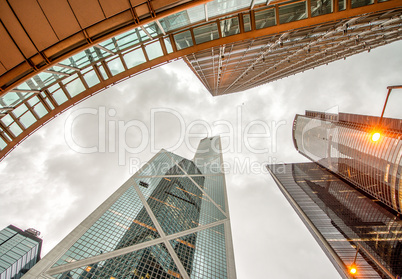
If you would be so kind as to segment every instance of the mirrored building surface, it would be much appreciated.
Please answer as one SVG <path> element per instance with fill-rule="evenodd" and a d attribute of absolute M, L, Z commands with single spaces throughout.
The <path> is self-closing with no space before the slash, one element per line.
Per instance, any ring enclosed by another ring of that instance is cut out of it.
<path fill-rule="evenodd" d="M 40 233 L 32 228 L 24 231 L 10 224 L 9 226 L 0 231 L 0 279 L 19 279 L 40 260 L 40 257 L 42 245 L 42 239 L 38 237 Z"/>
<path fill-rule="evenodd" d="M 224 175 L 220 167 L 222 162 L 220 137 L 203 138 L 193 160 L 188 160 L 169 152 L 162 150 L 122 186 L 48 254 L 35 269 L 31 270 L 24 278 L 57 278 L 61 279 L 74 278 L 201 278 L 236 278 L 234 259 Z"/>
<path fill-rule="evenodd" d="M 402 273 L 402 220 L 395 212 L 385 207 L 380 203 L 331 172 L 315 163 L 303 163 L 279 165 L 269 165 L 268 169 L 279 188 L 337 269 L 343 278 L 398 278 Z M 349 273 L 352 267 L 356 268 L 356 274 Z"/>
<path fill-rule="evenodd" d="M 307 111 L 305 115 L 296 115 L 293 127 L 293 138 L 295 147 L 300 153 L 313 161 L 334 172 L 355 186 L 369 194 L 397 212 L 402 213 L 402 182 L 401 178 L 402 166 L 402 120 L 396 119 L 384 118 L 380 128 L 378 128 L 379 117 L 367 116 L 343 113 L 335 114 L 319 112 Z M 376 141 L 372 141 L 372 134 L 381 129 L 381 137 Z"/>

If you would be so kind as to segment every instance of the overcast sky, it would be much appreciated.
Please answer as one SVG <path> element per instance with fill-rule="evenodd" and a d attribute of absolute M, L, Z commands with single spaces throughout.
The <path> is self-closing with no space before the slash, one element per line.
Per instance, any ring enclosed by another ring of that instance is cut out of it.
<path fill-rule="evenodd" d="M 228 149 L 224 154 L 224 160 L 228 165 L 226 177 L 237 273 L 239 278 L 339 278 L 339 275 L 282 194 L 268 173 L 262 171 L 265 163 L 298 162 L 308 161 L 296 152 L 291 139 L 291 127 L 295 113 L 302 113 L 306 110 L 328 110 L 380 116 L 388 85 L 402 84 L 402 41 L 342 60 L 240 93 L 217 97 L 212 97 L 182 61 L 172 63 L 128 80 L 108 89 L 76 106 L 42 128 L 19 146 L 5 159 L 0 163 L 1 185 L 0 190 L 0 229 L 12 224 L 23 229 L 32 227 L 41 231 L 44 241 L 42 257 L 133 174 L 136 168 L 150 159 L 158 149 L 164 148 L 191 160 L 200 138 L 206 136 L 208 130 L 198 123 L 207 123 L 213 135 L 221 134 L 223 147 Z M 402 118 L 400 107 L 402 95 L 397 91 L 391 95 L 386 115 Z M 244 132 L 251 126 L 249 133 L 266 133 L 265 138 L 254 138 L 244 142 Z M 124 148 L 124 144 L 133 147 L 144 147 L 132 154 L 128 152 L 118 152 L 118 147 Z M 115 139 L 115 145 L 109 142 L 109 132 Z M 151 119 L 154 115 L 154 127 L 151 131 Z M 198 131 L 202 136 L 189 136 Z M 181 136 L 186 135 L 191 147 Z M 101 127 L 106 127 L 106 139 Z M 124 130 L 130 124 L 137 125 Z M 232 126 L 234 136 L 229 135 Z"/>

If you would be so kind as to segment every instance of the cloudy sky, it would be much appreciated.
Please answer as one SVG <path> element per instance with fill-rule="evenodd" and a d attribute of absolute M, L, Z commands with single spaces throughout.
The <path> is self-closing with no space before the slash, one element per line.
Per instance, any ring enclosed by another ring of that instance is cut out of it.
<path fill-rule="evenodd" d="M 226 177 L 237 272 L 238 278 L 340 278 L 336 271 L 263 167 L 265 163 L 299 162 L 308 161 L 295 151 L 291 137 L 291 127 L 295 113 L 302 113 L 306 110 L 328 110 L 380 116 L 388 85 L 402 84 L 402 42 L 398 42 L 318 68 L 240 93 L 217 97 L 212 97 L 182 61 L 174 62 L 121 83 L 85 101 L 46 125 L 14 150 L 9 156 L 0 163 L 1 184 L 0 191 L 0 229 L 12 224 L 23 229 L 31 227 L 41 230 L 44 241 L 43 256 L 133 174 L 138 167 L 150 159 L 159 149 L 164 148 L 186 158 L 192 158 L 199 139 L 209 134 L 221 134 L 223 147 L 227 149 L 224 155 L 228 173 Z M 401 118 L 402 92 L 394 92 L 390 99 L 386 115 Z M 245 134 L 264 134 L 262 138 L 243 139 Z"/>

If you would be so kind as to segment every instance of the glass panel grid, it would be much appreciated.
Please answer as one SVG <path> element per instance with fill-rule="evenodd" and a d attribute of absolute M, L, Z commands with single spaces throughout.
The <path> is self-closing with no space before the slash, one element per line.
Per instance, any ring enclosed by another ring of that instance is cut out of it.
<path fill-rule="evenodd" d="M 173 279 L 182 278 L 176 266 L 165 245 L 162 243 L 144 249 L 126 254 L 103 261 L 84 266 L 77 269 L 71 270 L 62 274 L 53 275 L 54 278 L 64 279 L 75 278 L 73 279 L 83 278 L 102 279 L 109 278 L 113 279 L 122 278 L 137 278 L 148 279 L 152 278 L 169 279 Z"/>
<path fill-rule="evenodd" d="M 219 224 L 218 226 L 204 230 L 172 240 L 170 242 L 180 259 L 191 279 L 218 278 L 227 278 L 227 273 L 226 252 L 225 243 L 224 226 Z"/>
<path fill-rule="evenodd" d="M 84 234 L 56 263 L 54 266 L 62 265 L 68 263 L 115 250 L 154 239 L 159 237 L 154 225 L 145 210 L 138 196 L 134 187 L 130 187 Z"/>

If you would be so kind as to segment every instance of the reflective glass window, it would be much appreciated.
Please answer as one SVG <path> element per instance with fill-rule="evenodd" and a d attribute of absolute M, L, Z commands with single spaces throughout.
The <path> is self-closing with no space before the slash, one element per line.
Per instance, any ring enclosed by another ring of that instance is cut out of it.
<path fill-rule="evenodd" d="M 250 0 L 213 0 L 215 1 L 208 2 L 207 5 L 209 18 L 229 13 L 238 10 L 245 8 L 250 7 L 252 1 Z"/>
<path fill-rule="evenodd" d="M 279 18 L 280 24 L 282 24 L 299 20 L 304 19 L 307 17 L 306 10 L 306 3 L 307 2 L 303 1 L 301 2 L 293 3 L 288 5 L 284 5 L 279 7 Z"/>
<path fill-rule="evenodd" d="M 174 35 L 174 39 L 176 44 L 177 49 L 180 50 L 194 45 L 192 40 L 191 33 L 189 30 Z"/>
<path fill-rule="evenodd" d="M 10 115 L 6 115 L 2 117 L 1 120 L 6 126 L 11 125 L 9 124 L 13 123 L 14 120 L 12 119 Z"/>
<path fill-rule="evenodd" d="M 165 48 L 166 46 L 167 53 L 172 53 L 173 51 L 172 44 L 169 37 L 165 37 L 167 38 L 164 38 Z"/>
<path fill-rule="evenodd" d="M 45 98 L 45 100 L 48 106 L 52 109 L 54 109 L 54 105 L 52 103 L 49 99 L 50 98 Z"/>
<path fill-rule="evenodd" d="M 220 38 L 219 37 L 217 25 L 216 23 L 212 23 L 210 24 L 204 25 L 196 28 L 195 27 L 193 31 L 194 35 L 196 44 L 198 44 L 206 42 Z"/>
<path fill-rule="evenodd" d="M 251 31 L 251 25 L 250 14 L 243 14 L 243 15 L 244 31 L 246 32 Z"/>
<path fill-rule="evenodd" d="M 112 75 L 114 76 L 124 71 L 124 67 L 120 59 L 118 58 L 116 58 L 108 62 L 107 63 L 108 66 Z"/>
<path fill-rule="evenodd" d="M 108 76 L 103 66 L 101 65 L 99 65 L 99 70 L 104 80 L 107 80 L 108 78 Z"/>
<path fill-rule="evenodd" d="M 345 10 L 346 8 L 346 0 L 338 0 L 338 10 L 341 11 Z"/>
<path fill-rule="evenodd" d="M 159 35 L 163 34 L 162 31 L 161 31 L 156 23 L 157 22 L 153 22 L 148 24 L 143 25 L 143 26 L 152 37 L 157 37 Z"/>
<path fill-rule="evenodd" d="M 269 9 L 265 10 L 255 11 L 255 19 L 256 29 L 260 29 L 268 27 L 273 26 L 276 24 L 275 17 L 275 13 L 274 9 Z"/>
<path fill-rule="evenodd" d="M 67 97 L 64 93 L 62 89 L 59 89 L 55 91 L 52 95 L 55 100 L 59 106 L 60 105 L 62 104 L 69 99 Z"/>
<path fill-rule="evenodd" d="M 14 135 L 14 136 L 18 136 L 22 131 L 22 130 L 14 121 L 14 123 L 9 126 L 9 127 L 11 131 Z"/>
<path fill-rule="evenodd" d="M 100 81 L 94 70 L 91 70 L 83 75 L 84 78 L 89 87 L 92 87 L 97 84 L 101 82 Z"/>
<path fill-rule="evenodd" d="M 76 79 L 66 85 L 66 88 L 69 93 L 71 97 L 73 97 L 77 95 L 85 90 L 85 88 L 83 84 L 79 78 Z"/>
<path fill-rule="evenodd" d="M 232 17 L 234 18 L 225 19 L 220 21 L 220 24 L 222 37 L 230 36 L 232 35 L 239 34 L 240 32 L 239 22 L 238 17 Z"/>
<path fill-rule="evenodd" d="M 136 29 L 134 29 L 122 34 L 115 37 L 116 41 L 116 45 L 117 45 L 119 49 L 124 49 L 129 47 L 135 44 L 139 43 L 139 35 L 140 35 Z"/>
<path fill-rule="evenodd" d="M 7 145 L 5 141 L 1 138 L 0 139 L 0 150 L 3 150 Z"/>
<path fill-rule="evenodd" d="M 27 112 L 23 115 L 20 117 L 20 121 L 25 127 L 26 128 L 27 128 L 33 124 L 35 121 L 36 123 L 36 119 L 31 112 L 27 111 L 29 112 Z"/>
<path fill-rule="evenodd" d="M 149 44 L 145 46 L 145 49 L 147 53 L 149 60 L 155 59 L 155 58 L 163 56 L 163 52 L 160 44 L 159 41 L 156 41 L 156 42 Z"/>
<path fill-rule="evenodd" d="M 132 51 L 125 54 L 124 55 L 123 57 L 126 64 L 128 68 L 132 68 L 133 67 L 141 64 L 146 62 L 146 61 L 142 48 L 138 48 L 138 49 Z"/>
<path fill-rule="evenodd" d="M 39 100 L 37 96 L 36 96 L 32 97 L 32 98 L 28 100 L 29 105 L 32 106 L 33 106 L 39 102 Z"/>
<path fill-rule="evenodd" d="M 17 108 L 12 111 L 13 115 L 18 118 L 21 115 L 27 111 L 28 109 L 25 104 L 21 104 L 21 105 L 17 107 Z"/>
<path fill-rule="evenodd" d="M 40 118 L 41 118 L 48 113 L 48 112 L 45 107 L 42 103 L 38 103 L 35 107 L 33 107 L 34 110 L 39 117 Z"/>
<path fill-rule="evenodd" d="M 316 16 L 325 14 L 332 13 L 333 11 L 333 1 L 331 0 L 310 0 L 311 6 L 311 14 L 312 16 Z"/>
<path fill-rule="evenodd" d="M 351 0 L 351 7 L 354 8 L 360 7 L 363 6 L 369 5 L 374 3 L 374 0 Z"/>
<path fill-rule="evenodd" d="M 198 5 L 198 6 L 182 11 L 159 20 L 159 21 L 163 28 L 166 32 L 170 31 L 198 22 L 205 20 L 205 14 L 204 5 Z"/>

